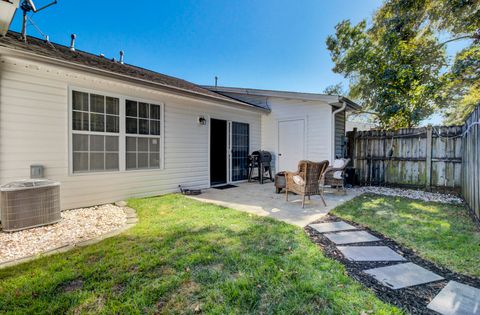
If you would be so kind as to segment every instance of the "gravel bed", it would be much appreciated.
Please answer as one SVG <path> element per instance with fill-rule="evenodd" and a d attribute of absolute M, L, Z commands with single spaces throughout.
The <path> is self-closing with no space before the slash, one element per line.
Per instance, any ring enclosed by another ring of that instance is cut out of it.
<path fill-rule="evenodd" d="M 430 315 L 439 314 L 430 310 L 426 307 L 430 301 L 434 298 L 449 281 L 452 280 L 479 288 L 480 286 L 480 279 L 463 275 L 437 265 L 420 257 L 412 250 L 399 244 L 393 240 L 381 234 L 348 220 L 340 219 L 333 215 L 328 215 L 314 223 L 330 222 L 335 221 L 344 221 L 361 229 L 381 239 L 381 241 L 375 242 L 351 244 L 345 246 L 365 245 L 374 246 L 387 246 L 404 257 L 409 261 L 414 263 L 445 278 L 446 279 L 440 281 L 394 290 L 382 285 L 372 277 L 363 272 L 363 270 L 397 264 L 400 262 L 356 262 L 346 259 L 343 255 L 337 248 L 337 246 L 322 234 L 306 225 L 305 230 L 312 241 L 318 245 L 326 256 L 334 259 L 342 263 L 345 267 L 349 276 L 355 279 L 373 291 L 378 297 L 384 301 L 395 305 L 411 314 L 426 314 Z"/>
<path fill-rule="evenodd" d="M 391 196 L 396 196 L 403 197 L 425 201 L 430 202 L 430 201 L 450 204 L 460 204 L 464 201 L 459 197 L 453 195 L 447 194 L 437 193 L 411 189 L 395 188 L 372 186 L 365 186 L 361 187 L 350 188 L 352 191 L 356 191 L 360 193 L 370 193 Z"/>
<path fill-rule="evenodd" d="M 110 204 L 64 211 L 61 213 L 62 219 L 60 222 L 51 225 L 29 229 L 11 233 L 5 232 L 0 232 L 0 264 L 9 261 L 14 260 L 33 255 L 40 254 L 47 251 L 66 246 L 71 245 L 94 238 L 115 230 L 125 225 L 127 221 L 127 216 L 123 208 Z"/>

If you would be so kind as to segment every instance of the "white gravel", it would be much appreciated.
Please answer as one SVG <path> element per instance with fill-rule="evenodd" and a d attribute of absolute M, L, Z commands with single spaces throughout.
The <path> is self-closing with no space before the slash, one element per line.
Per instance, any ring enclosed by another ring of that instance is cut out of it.
<path fill-rule="evenodd" d="M 32 255 L 40 254 L 47 251 L 61 247 L 75 244 L 107 233 L 126 225 L 127 219 L 126 214 L 122 208 L 111 204 L 71 210 L 62 212 L 62 220 L 56 224 L 10 233 L 4 232 L 0 232 L 0 264 L 9 261 Z"/>
<path fill-rule="evenodd" d="M 351 189 L 360 193 L 371 193 L 390 196 L 394 196 L 405 197 L 418 200 L 429 201 L 452 204 L 460 204 L 464 201 L 459 197 L 453 195 L 447 194 L 436 193 L 410 189 L 392 188 L 372 186 L 367 186 L 363 187 L 356 187 Z"/>

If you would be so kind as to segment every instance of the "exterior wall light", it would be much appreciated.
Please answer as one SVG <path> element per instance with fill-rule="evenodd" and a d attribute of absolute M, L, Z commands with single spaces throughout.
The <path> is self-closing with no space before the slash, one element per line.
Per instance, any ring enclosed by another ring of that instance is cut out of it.
<path fill-rule="evenodd" d="M 198 119 L 198 124 L 204 126 L 207 124 L 207 121 L 205 117 L 203 116 L 199 116 Z"/>

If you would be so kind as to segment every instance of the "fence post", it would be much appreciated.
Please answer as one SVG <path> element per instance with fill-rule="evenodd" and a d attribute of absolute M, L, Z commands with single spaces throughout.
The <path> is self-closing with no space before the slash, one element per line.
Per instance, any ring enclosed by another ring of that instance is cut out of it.
<path fill-rule="evenodd" d="M 432 161 L 432 126 L 428 124 L 427 128 L 426 149 L 426 164 L 425 168 L 426 176 L 426 190 L 430 190 L 431 186 L 431 181 Z"/>

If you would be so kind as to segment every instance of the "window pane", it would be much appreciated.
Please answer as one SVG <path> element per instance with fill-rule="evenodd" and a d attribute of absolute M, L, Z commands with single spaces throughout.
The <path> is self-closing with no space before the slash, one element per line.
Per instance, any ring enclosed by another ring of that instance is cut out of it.
<path fill-rule="evenodd" d="M 73 91 L 72 96 L 72 98 L 73 110 L 88 111 L 88 93 Z"/>
<path fill-rule="evenodd" d="M 90 153 L 90 170 L 93 171 L 98 171 L 103 170 L 105 169 L 104 160 L 104 153 Z"/>
<path fill-rule="evenodd" d="M 73 139 L 73 151 L 88 151 L 88 135 L 73 134 L 72 141 Z"/>
<path fill-rule="evenodd" d="M 137 164 L 136 163 L 136 153 L 127 153 L 126 156 L 126 168 L 129 169 L 135 169 Z"/>
<path fill-rule="evenodd" d="M 138 152 L 148 152 L 148 138 L 138 138 Z"/>
<path fill-rule="evenodd" d="M 101 113 L 105 113 L 105 97 L 101 95 L 91 94 L 90 97 L 90 111 L 93 112 Z"/>
<path fill-rule="evenodd" d="M 147 153 L 138 153 L 138 168 L 148 168 L 148 162 L 149 154 Z"/>
<path fill-rule="evenodd" d="M 126 100 L 126 116 L 137 117 L 138 117 L 137 110 L 137 102 L 128 100 Z"/>
<path fill-rule="evenodd" d="M 105 132 L 105 115 L 101 114 L 97 114 L 91 113 L 90 116 L 90 131 L 103 132 Z"/>
<path fill-rule="evenodd" d="M 73 172 L 77 172 L 88 171 L 88 153 L 78 153 L 74 152 L 73 155 Z"/>
<path fill-rule="evenodd" d="M 150 122 L 150 134 L 153 135 L 160 135 L 160 121 L 152 120 Z"/>
<path fill-rule="evenodd" d="M 127 137 L 126 140 L 126 150 L 130 152 L 135 152 L 137 151 L 136 140 L 138 138 L 132 137 Z"/>
<path fill-rule="evenodd" d="M 109 114 L 115 115 L 119 115 L 119 100 L 118 98 L 106 97 L 106 113 Z"/>
<path fill-rule="evenodd" d="M 149 134 L 149 120 L 143 119 L 139 119 L 139 134 Z"/>
<path fill-rule="evenodd" d="M 114 116 L 106 115 L 106 130 L 107 132 L 118 133 L 119 131 L 119 118 L 118 116 Z"/>
<path fill-rule="evenodd" d="M 110 152 L 118 152 L 119 150 L 119 137 L 113 136 L 106 136 L 105 139 L 105 151 Z"/>
<path fill-rule="evenodd" d="M 92 135 L 90 137 L 90 151 L 98 151 L 103 152 L 105 149 L 104 142 L 105 138 L 104 136 Z"/>
<path fill-rule="evenodd" d="M 159 152 L 160 150 L 160 139 L 156 139 L 157 138 L 153 139 L 149 139 L 150 141 L 150 151 L 151 153 L 155 152 Z"/>
<path fill-rule="evenodd" d="M 150 167 L 153 168 L 159 168 L 160 166 L 160 164 L 159 153 L 150 153 Z"/>
<path fill-rule="evenodd" d="M 88 113 L 78 112 L 74 111 L 72 114 L 72 126 L 73 130 L 81 130 L 88 131 L 88 123 L 89 125 L 88 118 Z"/>
<path fill-rule="evenodd" d="M 126 118 L 126 132 L 132 134 L 137 134 L 138 132 L 137 123 L 138 119 L 134 118 Z"/>
<path fill-rule="evenodd" d="M 118 170 L 119 168 L 119 154 L 117 153 L 106 153 L 105 160 L 106 158 L 106 162 L 105 169 L 108 170 Z"/>
<path fill-rule="evenodd" d="M 139 103 L 139 117 L 144 118 L 149 118 L 149 104 L 145 103 Z"/>
<path fill-rule="evenodd" d="M 150 119 L 160 119 L 160 107 L 159 105 L 155 105 L 151 104 L 150 107 Z"/>

